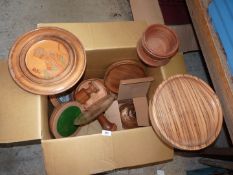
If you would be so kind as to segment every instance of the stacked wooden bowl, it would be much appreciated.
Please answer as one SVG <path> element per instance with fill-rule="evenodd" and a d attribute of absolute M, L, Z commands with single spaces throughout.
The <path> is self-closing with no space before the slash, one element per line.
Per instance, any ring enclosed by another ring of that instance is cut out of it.
<path fill-rule="evenodd" d="M 146 64 L 150 66 L 157 67 L 167 64 L 173 56 L 177 53 L 179 45 L 179 42 L 177 36 L 174 31 L 171 30 L 171 29 L 164 25 L 159 24 L 156 24 L 149 26 L 145 31 L 142 37 L 139 41 L 137 47 L 137 52 L 140 59 Z"/>

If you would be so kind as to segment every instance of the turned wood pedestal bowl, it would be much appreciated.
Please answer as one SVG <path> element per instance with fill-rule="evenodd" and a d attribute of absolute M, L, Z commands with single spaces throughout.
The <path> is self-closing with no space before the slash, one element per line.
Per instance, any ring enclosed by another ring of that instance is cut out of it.
<path fill-rule="evenodd" d="M 221 106 L 218 98 L 215 94 L 213 90 L 204 82 L 198 78 L 190 75 L 176 75 L 166 80 L 157 88 L 155 93 L 150 101 L 149 106 L 149 110 L 151 122 L 154 129 L 164 142 L 168 143 L 171 146 L 183 150 L 197 150 L 202 149 L 213 143 L 219 134 L 220 130 L 221 130 L 223 118 Z"/>

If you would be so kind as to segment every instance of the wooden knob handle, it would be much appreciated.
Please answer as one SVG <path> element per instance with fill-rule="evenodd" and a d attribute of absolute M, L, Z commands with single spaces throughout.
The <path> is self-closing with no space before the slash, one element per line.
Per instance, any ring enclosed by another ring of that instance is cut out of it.
<path fill-rule="evenodd" d="M 105 114 L 100 114 L 102 115 L 99 115 L 97 119 L 99 122 L 101 126 L 104 130 L 115 131 L 117 130 L 117 128 L 116 124 L 109 121 L 104 115 Z"/>
<path fill-rule="evenodd" d="M 82 104 L 85 104 L 88 99 L 89 99 L 91 94 L 94 93 L 98 92 L 99 89 L 95 86 L 94 86 L 92 82 L 90 82 L 89 81 L 88 86 L 87 88 L 83 88 L 79 91 L 75 93 L 75 100 Z"/>

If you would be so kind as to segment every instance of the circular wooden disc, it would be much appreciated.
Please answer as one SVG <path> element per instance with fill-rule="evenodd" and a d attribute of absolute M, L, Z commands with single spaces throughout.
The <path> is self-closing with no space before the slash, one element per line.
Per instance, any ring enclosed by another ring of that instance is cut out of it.
<path fill-rule="evenodd" d="M 92 105 L 96 103 L 104 97 L 108 95 L 109 93 L 109 92 L 105 86 L 104 87 L 104 83 L 103 80 L 99 79 L 88 79 L 83 81 L 82 81 L 76 89 L 74 94 L 79 91 L 83 88 L 87 88 L 90 81 L 91 82 L 92 82 L 94 86 L 96 86 L 98 88 L 98 92 L 94 93 L 92 93 L 90 99 L 89 98 L 83 106 L 86 108 L 88 108 Z"/>
<path fill-rule="evenodd" d="M 50 125 L 50 129 L 55 138 L 61 138 L 65 137 L 76 136 L 78 131 L 79 131 L 79 127 L 73 124 L 75 119 L 79 116 L 78 115 L 82 113 L 83 109 L 81 105 L 77 102 L 72 101 L 72 102 L 65 103 L 55 108 L 50 118 L 49 125 Z"/>
<path fill-rule="evenodd" d="M 215 140 L 219 133 L 221 129 L 223 119 L 221 106 L 218 98 L 210 87 L 206 83 L 199 79 L 193 76 L 187 75 L 177 75 L 172 77 L 160 84 L 150 102 L 149 107 L 150 117 L 153 127 L 158 135 L 167 143 L 179 149 L 186 150 L 198 150 L 206 147 L 211 144 Z"/>
<path fill-rule="evenodd" d="M 140 78 L 145 77 L 145 73 L 143 67 L 138 63 L 132 60 L 121 60 L 123 61 L 116 62 L 109 66 L 105 74 L 104 81 L 105 86 L 111 91 L 114 93 L 118 93 L 119 88 L 120 80 L 132 79 L 136 78 Z"/>
<path fill-rule="evenodd" d="M 65 30 L 59 28 L 51 27 L 43 27 L 32 31 L 25 34 L 18 38 L 12 47 L 9 54 L 9 69 L 12 76 L 16 83 L 24 89 L 28 91 L 36 94 L 47 95 L 57 94 L 63 92 L 71 87 L 80 79 L 84 72 L 86 65 L 86 57 L 84 49 L 81 43 L 77 37 L 69 32 Z"/>

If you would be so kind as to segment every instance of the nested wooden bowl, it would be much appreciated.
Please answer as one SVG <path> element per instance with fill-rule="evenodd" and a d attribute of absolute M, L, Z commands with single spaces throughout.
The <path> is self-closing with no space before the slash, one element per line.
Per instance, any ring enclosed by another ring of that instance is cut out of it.
<path fill-rule="evenodd" d="M 150 118 L 152 125 L 156 132 L 161 138 L 164 141 L 170 145 L 176 148 L 184 150 L 198 150 L 204 148 L 213 143 L 219 134 L 222 126 L 223 117 L 222 112 L 221 106 L 218 98 L 215 94 L 213 90 L 204 82 L 196 77 L 189 75 L 176 75 L 166 80 L 157 88 L 155 93 L 150 101 L 149 106 Z"/>
<path fill-rule="evenodd" d="M 55 138 L 60 138 L 67 137 L 76 136 L 79 130 L 79 126 L 74 125 L 74 122 L 75 120 L 84 110 L 81 104 L 77 103 L 79 102 L 72 101 L 72 102 L 65 103 L 60 105 L 55 108 L 51 116 L 49 121 L 50 129 Z"/>
<path fill-rule="evenodd" d="M 153 24 L 148 27 L 143 34 L 141 42 L 144 49 L 148 54 L 152 55 L 154 59 L 158 59 L 169 58 L 173 56 L 177 53 L 179 46 L 179 41 L 177 36 L 175 32 L 165 25 L 159 24 Z"/>
<path fill-rule="evenodd" d="M 11 49 L 9 55 L 9 69 L 12 76 L 18 85 L 27 91 L 37 94 L 46 95 L 58 94 L 68 89 L 74 85 L 80 79 L 84 72 L 86 65 L 86 57 L 84 49 L 81 43 L 77 37 L 69 32 L 65 30 L 59 28 L 51 27 L 41 27 L 43 28 L 38 28 L 23 35 L 16 40 Z"/>
<path fill-rule="evenodd" d="M 158 24 L 153 24 L 147 28 L 143 34 L 142 38 L 138 41 L 137 50 L 138 55 L 141 60 L 146 64 L 150 66 L 157 67 L 167 64 L 170 60 L 172 56 L 174 56 L 177 52 L 179 47 L 179 43 L 178 38 L 174 31 L 171 30 L 171 29 L 164 25 Z"/>
<path fill-rule="evenodd" d="M 145 72 L 143 67 L 138 63 L 132 60 L 123 60 L 116 62 L 109 66 L 106 71 L 105 73 L 104 82 L 105 86 L 112 92 L 114 93 L 118 93 L 119 89 L 120 80 L 132 79 L 136 78 L 140 78 L 145 77 Z"/>

